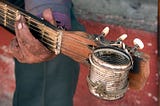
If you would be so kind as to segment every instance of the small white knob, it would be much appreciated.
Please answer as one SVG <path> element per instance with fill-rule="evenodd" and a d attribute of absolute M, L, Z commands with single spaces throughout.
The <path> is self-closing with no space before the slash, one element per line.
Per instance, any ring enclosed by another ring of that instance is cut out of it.
<path fill-rule="evenodd" d="M 135 46 L 136 45 L 140 48 L 138 49 L 143 49 L 144 48 L 144 44 L 143 43 L 140 39 L 136 38 L 135 38 L 133 42 Z"/>
<path fill-rule="evenodd" d="M 105 37 L 109 32 L 109 27 L 105 27 L 102 31 L 103 36 Z"/>
<path fill-rule="evenodd" d="M 128 35 L 127 34 L 123 34 L 118 38 L 122 41 L 126 39 Z"/>

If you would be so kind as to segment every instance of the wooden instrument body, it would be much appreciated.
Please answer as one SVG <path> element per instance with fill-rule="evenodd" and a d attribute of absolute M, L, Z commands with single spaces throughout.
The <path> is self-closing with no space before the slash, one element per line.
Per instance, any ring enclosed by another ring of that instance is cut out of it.
<path fill-rule="evenodd" d="M 64 31 L 64 34 L 62 40 L 62 45 L 61 52 L 66 55 L 70 57 L 76 61 L 80 62 L 81 63 L 85 63 L 85 62 L 88 58 L 90 56 L 88 55 L 92 53 L 92 49 L 88 47 L 90 46 L 88 45 L 97 46 L 97 45 L 94 41 L 93 39 L 89 39 L 91 35 L 88 34 L 84 32 L 75 31 L 73 32 Z"/>

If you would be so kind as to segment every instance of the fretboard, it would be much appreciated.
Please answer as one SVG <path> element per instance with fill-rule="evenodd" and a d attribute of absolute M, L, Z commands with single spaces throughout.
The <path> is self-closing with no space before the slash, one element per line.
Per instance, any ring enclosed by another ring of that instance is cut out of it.
<path fill-rule="evenodd" d="M 59 54 L 60 52 L 66 55 L 79 62 L 85 63 L 84 62 L 87 60 L 88 56 L 92 51 L 93 50 L 89 48 L 89 44 L 90 45 L 94 47 L 97 45 L 94 41 L 91 36 L 84 32 L 74 31 L 62 31 L 60 30 L 56 27 L 52 25 L 48 22 L 37 17 L 19 8 L 18 8 L 11 4 L 1 1 L 0 2 L 0 25 L 1 25 L 9 30 L 14 33 L 14 26 L 16 19 L 16 17 L 20 15 L 24 16 L 26 23 L 34 37 L 38 39 L 39 41 L 43 43 L 43 45 L 47 47 L 50 50 L 54 52 L 52 53 Z"/>
<path fill-rule="evenodd" d="M 53 51 L 57 48 L 55 44 L 58 42 L 56 42 L 57 38 L 57 31 L 58 29 L 54 26 L 52 25 L 48 22 L 29 13 L 7 2 L 1 1 L 0 2 L 0 25 L 1 25 L 5 28 L 12 32 L 13 34 L 14 32 L 14 28 L 15 30 L 14 26 L 16 19 L 17 16 L 20 15 L 24 16 L 25 20 L 26 20 L 26 24 L 27 24 L 31 32 L 34 36 L 36 38 L 43 43 L 46 47 L 52 51 Z"/>

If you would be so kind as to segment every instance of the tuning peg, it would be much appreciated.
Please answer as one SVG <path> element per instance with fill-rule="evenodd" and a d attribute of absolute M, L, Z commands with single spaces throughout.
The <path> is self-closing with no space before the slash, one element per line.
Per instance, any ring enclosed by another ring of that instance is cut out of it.
<path fill-rule="evenodd" d="M 133 40 L 134 46 L 134 48 L 141 49 L 145 48 L 144 47 L 144 44 L 143 43 L 140 39 L 136 38 Z"/>
<path fill-rule="evenodd" d="M 127 34 L 122 34 L 117 40 L 115 43 L 116 44 L 122 44 L 122 41 L 126 39 L 127 38 Z"/>
<path fill-rule="evenodd" d="M 127 34 L 123 34 L 116 40 L 121 41 L 122 41 L 126 39 L 128 35 Z"/>
<path fill-rule="evenodd" d="M 102 30 L 101 34 L 103 37 L 107 37 L 106 36 L 109 32 L 109 27 L 106 27 Z"/>

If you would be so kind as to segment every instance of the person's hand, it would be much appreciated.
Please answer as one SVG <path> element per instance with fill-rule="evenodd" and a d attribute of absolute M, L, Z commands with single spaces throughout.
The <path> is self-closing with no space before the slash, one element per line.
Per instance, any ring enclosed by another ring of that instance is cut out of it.
<path fill-rule="evenodd" d="M 23 16 L 18 16 L 15 23 L 15 31 L 16 35 L 14 39 L 11 42 L 9 46 L 9 53 L 15 57 L 19 62 L 24 63 L 37 63 L 41 62 L 46 61 L 54 57 L 55 55 L 54 53 L 50 52 L 47 48 L 43 46 L 41 42 L 40 42 L 35 38 L 34 37 L 31 33 L 28 27 L 25 23 L 25 20 Z M 46 9 L 42 14 L 43 18 L 48 21 L 52 24 L 56 25 L 56 21 L 55 21 L 53 16 L 52 15 L 52 11 L 50 9 Z"/>

